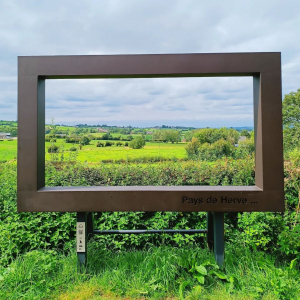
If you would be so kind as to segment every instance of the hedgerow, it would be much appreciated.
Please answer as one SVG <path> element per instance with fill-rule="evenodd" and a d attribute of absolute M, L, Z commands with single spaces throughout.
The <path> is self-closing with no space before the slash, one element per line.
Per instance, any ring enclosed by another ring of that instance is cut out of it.
<path fill-rule="evenodd" d="M 234 160 L 230 159 L 213 162 L 188 161 L 180 162 L 162 162 L 157 164 L 143 165 L 126 163 L 120 164 L 101 164 L 95 167 L 90 167 L 84 164 L 68 165 L 46 163 L 46 186 L 80 186 L 153 185 L 254 185 L 254 160 L 250 155 L 247 159 Z M 74 246 L 76 217 L 74 213 L 17 213 L 16 204 L 16 162 L 0 164 L 0 263 L 6 264 L 20 253 L 30 250 L 44 248 L 48 249 L 55 248 L 67 249 Z M 300 233 L 299 216 L 296 212 L 299 191 L 300 173 L 297 160 L 291 161 L 285 163 L 285 196 L 287 209 L 285 213 L 229 213 L 225 215 L 226 240 L 241 246 L 248 246 L 253 249 L 261 249 L 282 255 L 300 258 L 300 243 L 298 238 Z M 103 212 L 95 214 L 95 224 L 97 229 L 127 229 L 206 228 L 206 213 L 162 212 Z M 200 235 L 187 236 L 178 234 L 170 235 L 130 235 L 98 236 L 93 237 L 105 247 L 112 249 L 140 248 L 152 244 L 161 244 L 181 246 L 197 242 L 201 246 L 205 246 L 205 238 Z"/>

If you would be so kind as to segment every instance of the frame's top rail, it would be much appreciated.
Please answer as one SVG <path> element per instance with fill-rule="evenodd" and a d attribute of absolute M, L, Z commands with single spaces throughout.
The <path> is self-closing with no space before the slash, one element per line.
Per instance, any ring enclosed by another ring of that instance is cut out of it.
<path fill-rule="evenodd" d="M 71 56 L 19 56 L 19 76 L 42 76 L 49 79 L 70 78 L 103 78 L 162 77 L 225 76 L 252 76 L 257 73 L 266 72 L 281 72 L 281 53 L 277 52 L 265 52 L 260 53 L 204 53 L 182 54 L 146 54 L 124 55 L 93 55 Z"/>

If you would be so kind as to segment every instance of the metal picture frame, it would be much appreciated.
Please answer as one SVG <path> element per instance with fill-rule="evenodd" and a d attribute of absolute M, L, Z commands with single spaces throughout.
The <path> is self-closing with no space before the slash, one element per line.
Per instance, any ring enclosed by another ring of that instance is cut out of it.
<path fill-rule="evenodd" d="M 281 53 L 273 52 L 263 53 L 221 53 L 119 55 L 47 56 L 18 56 L 18 165 L 17 204 L 19 212 L 77 212 L 118 211 L 204 211 L 223 212 L 246 211 L 284 211 L 283 155 L 282 128 L 281 57 Z M 45 79 L 108 78 L 147 78 L 170 77 L 212 77 L 215 76 L 253 76 L 254 129 L 255 133 L 255 186 L 114 186 L 74 187 L 45 187 Z"/>

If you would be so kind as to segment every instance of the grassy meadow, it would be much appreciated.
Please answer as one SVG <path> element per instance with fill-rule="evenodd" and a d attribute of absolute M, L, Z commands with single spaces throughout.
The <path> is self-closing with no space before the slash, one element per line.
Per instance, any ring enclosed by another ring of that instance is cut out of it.
<path fill-rule="evenodd" d="M 17 140 L 15 139 L 11 140 L 4 140 L 0 141 L 0 163 L 1 161 L 3 162 L 12 160 L 17 158 Z"/>
<path fill-rule="evenodd" d="M 78 144 L 66 143 L 64 139 L 57 139 L 56 145 L 60 146 L 60 153 L 55 154 L 59 159 L 61 156 L 62 150 L 64 151 L 65 159 L 68 160 L 70 156 L 75 155 L 68 150 L 73 147 L 79 148 L 76 154 L 76 160 L 80 162 L 95 163 L 99 163 L 103 161 L 127 161 L 131 159 L 147 158 L 160 158 L 163 160 L 168 160 L 175 159 L 182 160 L 187 158 L 185 149 L 186 143 L 164 143 L 146 142 L 145 148 L 139 149 L 132 149 L 128 147 L 122 146 L 100 147 L 96 147 L 96 145 L 99 140 L 91 140 L 89 145 L 84 145 L 80 151 Z M 8 161 L 17 158 L 17 139 L 12 140 L 4 140 L 0 142 L 0 161 Z M 46 160 L 51 160 L 52 158 L 51 154 L 47 152 L 47 148 L 52 145 L 49 141 L 45 143 L 46 151 Z M 115 140 L 110 142 L 116 142 Z M 101 142 L 107 142 L 105 141 L 100 141 Z"/>
<path fill-rule="evenodd" d="M 126 161 L 129 159 L 136 159 L 148 157 L 150 158 L 159 157 L 163 159 L 179 159 L 179 160 L 187 158 L 185 149 L 186 143 L 180 143 L 176 144 L 168 143 L 159 143 L 147 142 L 143 149 L 132 149 L 128 147 L 122 146 L 100 147 L 96 147 L 96 145 L 99 140 L 92 140 L 89 145 L 83 146 L 81 150 L 78 151 L 77 156 L 77 160 L 81 162 L 94 163 L 105 161 L 118 161 L 122 160 Z M 57 140 L 56 144 L 66 151 L 67 151 L 72 147 L 78 147 L 78 145 L 74 145 L 69 143 L 64 143 L 64 140 Z M 50 160 L 52 155 L 46 152 L 46 160 Z M 46 144 L 46 149 L 52 144 L 48 141 Z M 116 142 L 115 140 L 110 142 Z M 105 141 L 100 141 L 101 142 L 107 142 Z"/>

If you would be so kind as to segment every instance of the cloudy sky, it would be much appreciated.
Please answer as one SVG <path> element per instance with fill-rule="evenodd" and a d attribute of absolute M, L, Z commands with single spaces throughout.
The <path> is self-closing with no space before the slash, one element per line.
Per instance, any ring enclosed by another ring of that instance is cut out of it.
<path fill-rule="evenodd" d="M 254 52 L 282 52 L 282 65 L 283 95 L 297 90 L 300 86 L 300 0 L 221 1 L 183 0 L 116 0 L 70 1 L 66 0 L 38 1 L 27 1 L 0 0 L 0 120 L 17 120 L 17 56 L 32 55 L 73 55 L 187 53 Z M 234 78 L 200 78 L 93 80 L 46 80 L 46 114 L 48 123 L 53 117 L 56 123 L 73 124 L 79 123 L 140 126 L 167 125 L 179 125 L 200 127 L 211 126 L 253 126 L 252 93 L 252 78 L 232 77 Z"/>

